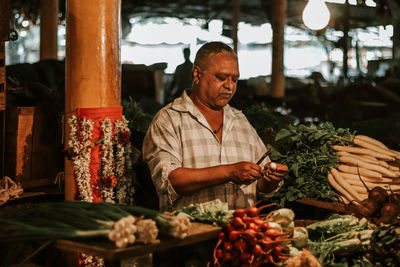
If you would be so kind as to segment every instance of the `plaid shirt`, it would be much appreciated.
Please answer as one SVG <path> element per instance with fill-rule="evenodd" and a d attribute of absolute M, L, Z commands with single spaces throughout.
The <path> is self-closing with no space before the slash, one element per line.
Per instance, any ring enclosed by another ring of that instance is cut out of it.
<path fill-rule="evenodd" d="M 218 199 L 229 204 L 229 209 L 247 208 L 255 203 L 257 194 L 256 189 L 256 181 L 249 185 L 238 185 L 230 182 L 198 191 L 190 195 L 178 195 L 171 184 L 168 178 L 170 172 L 179 167 L 190 168 L 202 168 L 234 163 L 242 161 L 255 162 L 266 152 L 265 146 L 255 130 L 248 121 L 241 111 L 236 110 L 228 105 L 224 107 L 222 142 L 215 135 L 204 117 L 198 110 L 185 91 L 181 96 L 163 108 L 157 113 L 149 127 L 143 142 L 143 158 L 148 163 L 153 181 L 159 198 L 160 211 L 171 211 L 184 206 Z M 258 193 L 258 197 L 266 198 L 271 197 L 274 192 L 267 194 Z M 269 160 L 268 156 L 259 166 L 263 167 Z"/>

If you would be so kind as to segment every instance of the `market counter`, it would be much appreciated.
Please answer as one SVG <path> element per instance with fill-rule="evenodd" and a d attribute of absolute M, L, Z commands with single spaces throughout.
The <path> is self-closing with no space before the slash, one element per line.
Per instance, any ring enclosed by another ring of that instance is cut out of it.
<path fill-rule="evenodd" d="M 106 240 L 91 241 L 81 241 L 59 240 L 54 244 L 54 248 L 65 251 L 78 253 L 79 252 L 101 257 L 108 261 L 114 262 L 148 253 L 196 243 L 212 239 L 216 239 L 222 228 L 200 223 L 192 222 L 191 227 L 186 238 L 182 239 L 179 239 L 166 236 L 159 236 L 159 242 L 152 244 L 141 244 L 139 243 L 122 248 L 117 248 L 114 243 Z"/>

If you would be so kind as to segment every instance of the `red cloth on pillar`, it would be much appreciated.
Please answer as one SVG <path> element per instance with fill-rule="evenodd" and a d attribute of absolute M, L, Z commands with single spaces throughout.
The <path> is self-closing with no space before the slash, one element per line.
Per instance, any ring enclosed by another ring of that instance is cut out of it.
<path fill-rule="evenodd" d="M 92 136 L 91 142 L 95 142 L 102 136 L 102 132 L 101 123 L 106 118 L 110 119 L 113 126 L 115 120 L 121 120 L 122 116 L 123 106 L 119 106 L 117 107 L 112 107 L 90 108 L 77 108 L 77 116 L 79 120 L 84 118 L 89 119 L 94 122 Z M 91 181 L 93 196 L 93 202 L 97 203 L 102 201 L 100 193 L 99 179 L 100 161 L 100 157 L 101 153 L 100 146 L 96 146 L 95 148 L 92 148 L 90 159 L 90 163 L 89 170 L 90 168 Z M 113 129 L 113 136 L 114 134 L 114 127 Z"/>

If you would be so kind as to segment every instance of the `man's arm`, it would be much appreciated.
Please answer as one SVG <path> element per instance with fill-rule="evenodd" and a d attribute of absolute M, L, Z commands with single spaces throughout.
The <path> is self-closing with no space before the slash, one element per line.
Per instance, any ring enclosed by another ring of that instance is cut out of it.
<path fill-rule="evenodd" d="M 202 189 L 226 183 L 230 181 L 239 184 L 249 184 L 253 182 L 262 175 L 262 170 L 258 165 L 250 162 L 237 162 L 239 163 L 229 164 L 199 169 L 185 168 L 178 168 L 170 172 L 168 179 L 178 194 L 190 194 Z"/>

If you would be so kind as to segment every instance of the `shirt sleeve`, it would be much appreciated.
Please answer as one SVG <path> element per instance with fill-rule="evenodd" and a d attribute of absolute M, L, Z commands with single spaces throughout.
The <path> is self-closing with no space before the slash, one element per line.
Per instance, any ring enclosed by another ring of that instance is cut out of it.
<path fill-rule="evenodd" d="M 173 123 L 166 123 L 166 121 L 171 121 L 171 118 L 166 111 L 157 114 L 150 125 L 143 142 L 143 158 L 148 164 L 151 174 L 153 182 L 159 198 L 160 208 L 161 211 L 169 210 L 172 206 L 174 202 L 179 196 L 174 189 L 168 178 L 170 172 L 182 166 L 182 160 L 180 143 L 178 134 L 173 127 Z"/>

